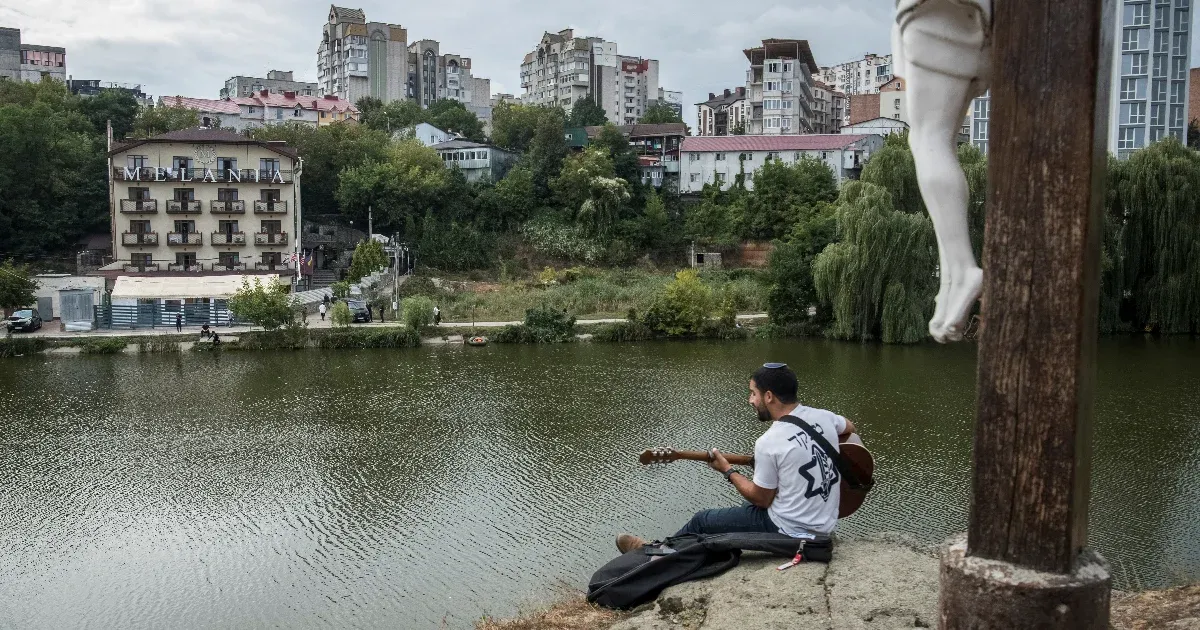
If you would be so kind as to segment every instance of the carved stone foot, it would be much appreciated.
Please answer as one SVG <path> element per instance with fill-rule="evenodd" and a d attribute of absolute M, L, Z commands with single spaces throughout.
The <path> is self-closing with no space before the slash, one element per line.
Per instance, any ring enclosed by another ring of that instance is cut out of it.
<path fill-rule="evenodd" d="M 970 313 L 981 293 L 983 276 L 982 270 L 976 266 L 961 268 L 945 268 L 941 290 L 936 299 L 937 306 L 934 317 L 930 322 L 930 334 L 939 344 L 962 340 L 966 330 Z"/>

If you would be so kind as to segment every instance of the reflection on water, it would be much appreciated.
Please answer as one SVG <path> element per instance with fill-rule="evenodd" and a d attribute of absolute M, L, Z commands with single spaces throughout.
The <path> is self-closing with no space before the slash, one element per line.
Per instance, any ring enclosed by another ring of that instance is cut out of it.
<path fill-rule="evenodd" d="M 480 614 L 510 615 L 521 605 L 553 599 L 560 584 L 580 588 L 594 569 L 613 555 L 612 538 L 622 530 L 657 536 L 672 532 L 697 509 L 735 502 L 735 491 L 700 463 L 639 469 L 635 453 L 654 444 L 748 451 L 761 430 L 745 402 L 747 375 L 765 360 L 784 360 L 800 372 L 805 403 L 833 409 L 855 420 L 877 458 L 879 484 L 863 510 L 840 526 L 842 535 L 901 530 L 934 542 L 966 527 L 975 354 L 969 346 L 896 348 L 813 341 L 778 342 L 447 348 L 395 351 L 20 359 L 3 363 L 9 377 L 0 384 L 0 619 L 18 628 L 111 627 L 360 627 L 467 628 Z M 1092 511 L 1092 543 L 1114 563 L 1120 587 L 1153 587 L 1200 577 L 1200 344 L 1190 341 L 1109 340 L 1102 343 Z"/>

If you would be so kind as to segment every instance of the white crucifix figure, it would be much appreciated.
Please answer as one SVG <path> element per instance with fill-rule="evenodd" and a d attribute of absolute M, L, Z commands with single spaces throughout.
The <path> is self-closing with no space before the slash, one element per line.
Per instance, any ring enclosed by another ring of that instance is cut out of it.
<path fill-rule="evenodd" d="M 957 137 L 971 100 L 987 91 L 990 79 L 992 0 L 896 0 L 896 20 L 892 36 L 895 74 L 907 82 L 910 124 L 910 140 L 920 189 L 935 229 L 939 251 L 940 290 L 936 299 L 936 311 L 929 325 L 930 333 L 939 343 L 961 340 L 971 311 L 981 292 L 983 274 L 973 254 L 968 229 L 968 185 L 957 159 Z"/>

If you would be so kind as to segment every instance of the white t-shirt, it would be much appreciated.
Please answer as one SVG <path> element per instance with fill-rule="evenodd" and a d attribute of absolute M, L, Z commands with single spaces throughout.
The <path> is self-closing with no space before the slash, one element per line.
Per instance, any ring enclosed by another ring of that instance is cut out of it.
<path fill-rule="evenodd" d="M 808 533 L 830 534 L 837 524 L 840 498 L 840 476 L 832 460 L 801 428 L 784 421 L 776 421 L 755 443 L 755 466 L 753 482 L 760 487 L 778 490 L 773 502 L 768 509 L 768 515 L 782 533 L 792 536 L 799 536 Z M 845 418 L 829 411 L 801 406 L 796 407 L 789 415 L 796 416 L 817 430 L 836 449 L 840 449 L 837 436 L 846 430 L 847 422 Z"/>

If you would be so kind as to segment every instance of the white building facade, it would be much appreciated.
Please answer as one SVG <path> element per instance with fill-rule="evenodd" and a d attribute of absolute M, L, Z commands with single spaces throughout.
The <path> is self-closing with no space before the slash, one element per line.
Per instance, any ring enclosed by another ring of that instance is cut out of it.
<path fill-rule="evenodd" d="M 750 65 L 747 75 L 747 97 L 750 107 L 750 115 L 747 126 L 747 135 L 782 135 L 813 133 L 814 100 L 812 73 L 817 67 L 807 40 L 769 39 L 762 42 L 762 46 L 744 51 Z"/>
<path fill-rule="evenodd" d="M 726 89 L 721 95 L 710 93 L 708 101 L 697 104 L 697 119 L 696 136 L 725 136 L 745 133 L 751 111 L 745 87 L 739 87 L 733 90 Z"/>
<path fill-rule="evenodd" d="M 819 72 L 819 80 L 827 85 L 833 90 L 847 95 L 864 94 L 872 94 L 878 92 L 880 87 L 893 77 L 892 55 L 877 55 L 869 53 L 862 58 L 830 66 L 820 67 Z"/>
<path fill-rule="evenodd" d="M 839 185 L 846 179 L 855 179 L 863 166 L 872 154 L 882 146 L 884 137 L 876 135 L 831 134 L 827 135 L 768 136 L 687 137 L 682 144 L 680 154 L 680 193 L 700 193 L 706 185 L 716 185 L 724 189 L 731 186 L 744 168 L 746 188 L 753 189 L 753 174 L 769 160 L 780 160 L 788 164 L 807 158 L 818 159 L 828 165 Z"/>
<path fill-rule="evenodd" d="M 321 95 L 335 95 L 352 103 L 368 96 L 377 98 L 386 103 L 406 98 L 408 87 L 408 59 L 407 30 L 398 24 L 367 22 L 364 11 L 333 6 L 330 11 L 318 48 L 318 87 Z"/>

